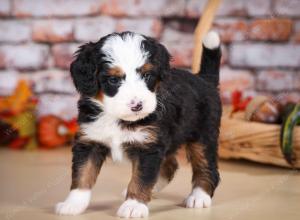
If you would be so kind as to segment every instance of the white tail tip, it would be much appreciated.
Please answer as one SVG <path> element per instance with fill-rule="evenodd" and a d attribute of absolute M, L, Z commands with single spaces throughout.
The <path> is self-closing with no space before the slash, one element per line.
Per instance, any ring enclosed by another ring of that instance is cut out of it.
<path fill-rule="evenodd" d="M 203 40 L 203 43 L 206 48 L 211 49 L 215 49 L 219 47 L 220 45 L 220 38 L 217 32 L 213 31 L 211 31 L 207 33 Z"/>

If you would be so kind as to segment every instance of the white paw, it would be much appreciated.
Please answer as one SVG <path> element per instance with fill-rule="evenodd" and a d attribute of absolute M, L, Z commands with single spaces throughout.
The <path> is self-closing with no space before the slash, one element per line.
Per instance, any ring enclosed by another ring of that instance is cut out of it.
<path fill-rule="evenodd" d="M 85 211 L 89 204 L 91 196 L 91 191 L 89 190 L 81 190 L 77 189 L 75 190 L 71 190 L 71 191 L 65 201 L 63 202 L 58 203 L 55 208 L 55 212 L 60 215 L 76 215 L 80 214 Z"/>
<path fill-rule="evenodd" d="M 211 198 L 202 188 L 198 187 L 197 187 L 195 188 L 194 188 L 190 195 L 189 195 L 185 201 L 186 207 L 189 208 L 205 208 L 210 207 L 212 202 Z"/>
<path fill-rule="evenodd" d="M 149 213 L 148 206 L 143 203 L 138 202 L 137 200 L 131 199 L 127 199 L 120 207 L 117 213 L 118 216 L 124 218 L 138 218 L 147 217 Z"/>

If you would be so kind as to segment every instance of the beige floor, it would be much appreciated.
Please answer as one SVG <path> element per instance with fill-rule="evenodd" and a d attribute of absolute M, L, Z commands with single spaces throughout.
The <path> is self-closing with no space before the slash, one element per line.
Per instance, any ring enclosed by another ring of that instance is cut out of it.
<path fill-rule="evenodd" d="M 0 220 L 27 219 L 33 220 L 61 219 L 74 219 L 103 220 L 116 219 L 115 213 L 122 200 L 121 192 L 125 187 L 129 179 L 130 169 L 129 164 L 114 164 L 108 161 L 104 166 L 94 190 L 92 202 L 86 213 L 79 216 L 72 217 L 56 216 L 53 212 L 53 207 L 55 203 L 64 199 L 68 192 L 70 181 L 70 168 L 71 154 L 69 149 L 30 152 L 10 151 L 1 149 L 0 154 Z M 215 195 L 212 208 L 195 210 L 182 208 L 181 203 L 190 190 L 190 171 L 185 161 L 182 165 L 173 182 L 162 192 L 155 197 L 150 204 L 150 219 L 178 220 L 201 219 L 217 219 L 226 220 L 241 219 L 245 220 L 250 219 L 300 219 L 300 176 L 299 172 L 267 166 L 258 165 L 246 162 L 221 162 L 220 167 L 222 182 Z"/>

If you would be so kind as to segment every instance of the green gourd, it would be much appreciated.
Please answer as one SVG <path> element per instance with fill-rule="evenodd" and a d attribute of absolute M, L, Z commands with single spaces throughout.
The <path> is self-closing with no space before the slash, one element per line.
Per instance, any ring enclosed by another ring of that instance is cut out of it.
<path fill-rule="evenodd" d="M 289 164 L 293 165 L 296 159 L 296 156 L 293 151 L 293 135 L 294 127 L 298 124 L 300 123 L 300 103 L 298 104 L 293 104 L 291 103 L 286 105 L 283 111 L 282 123 L 280 137 L 280 143 L 282 152 L 286 160 Z"/>

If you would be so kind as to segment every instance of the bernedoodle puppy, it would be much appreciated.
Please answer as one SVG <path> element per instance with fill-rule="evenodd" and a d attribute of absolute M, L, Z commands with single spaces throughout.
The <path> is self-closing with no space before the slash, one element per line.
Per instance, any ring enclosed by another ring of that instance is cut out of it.
<path fill-rule="evenodd" d="M 185 200 L 186 208 L 203 208 L 211 206 L 211 199 L 219 182 L 219 175 L 217 165 L 217 151 L 221 111 L 221 105 L 218 88 L 219 80 L 219 72 L 221 53 L 219 35 L 214 32 L 209 32 L 203 40 L 203 53 L 200 71 L 196 76 L 187 71 L 170 67 L 170 55 L 165 47 L 154 39 L 143 35 L 131 32 L 109 34 L 96 42 L 82 45 L 76 54 L 76 58 L 71 65 L 71 74 L 76 88 L 81 96 L 78 105 L 79 112 L 78 121 L 80 128 L 74 140 L 71 190 L 65 201 L 57 204 L 56 213 L 63 215 L 74 215 L 82 213 L 87 208 L 91 198 L 91 189 L 107 156 L 111 156 L 113 161 L 121 161 L 125 155 L 132 163 L 132 176 L 127 188 L 126 199 L 120 207 L 117 213 L 118 217 L 147 217 L 149 212 L 146 204 L 150 201 L 153 190 L 158 191 L 172 180 L 178 167 L 175 155 L 181 146 L 185 146 L 188 158 L 192 167 L 192 190 Z"/>

